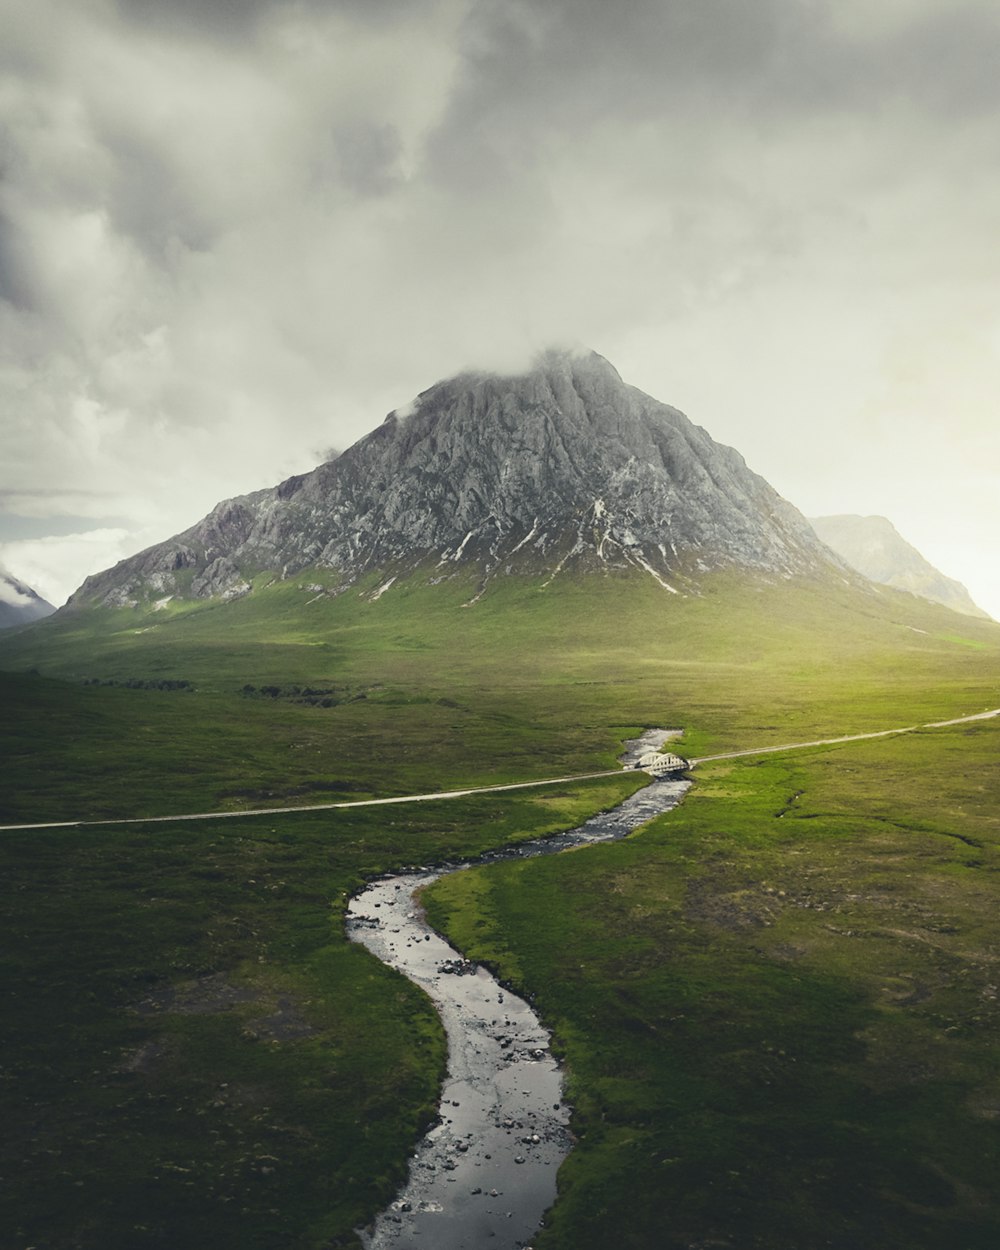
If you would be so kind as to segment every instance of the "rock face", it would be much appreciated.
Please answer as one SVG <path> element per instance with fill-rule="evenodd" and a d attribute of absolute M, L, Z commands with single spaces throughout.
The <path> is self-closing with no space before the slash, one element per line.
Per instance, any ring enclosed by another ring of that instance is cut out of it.
<path fill-rule="evenodd" d="M 0 629 L 5 629 L 39 620 L 55 612 L 55 607 L 40 596 L 30 587 L 5 570 L 0 569 Z"/>
<path fill-rule="evenodd" d="M 533 574 L 549 578 L 569 569 L 633 566 L 644 570 L 669 591 L 710 570 L 733 566 L 780 575 L 815 574 L 837 563 L 800 514 L 747 466 L 738 452 L 718 444 L 680 412 L 625 384 L 610 363 L 592 352 L 548 351 L 521 377 L 467 373 L 435 385 L 334 460 L 270 489 L 226 502 L 185 533 L 88 580 L 72 601 L 124 604 L 158 596 L 231 597 L 245 593 L 256 572 L 287 575 L 312 566 L 336 569 L 347 583 L 374 569 L 398 576 L 425 565 L 442 575 L 473 561 L 486 584 L 497 574 Z"/>
<path fill-rule="evenodd" d="M 838 515 L 811 519 L 811 523 L 821 539 L 851 566 L 872 581 L 906 591 L 964 614 L 990 620 L 989 615 L 975 604 L 965 586 L 941 573 L 898 533 L 890 521 L 880 516 Z"/>

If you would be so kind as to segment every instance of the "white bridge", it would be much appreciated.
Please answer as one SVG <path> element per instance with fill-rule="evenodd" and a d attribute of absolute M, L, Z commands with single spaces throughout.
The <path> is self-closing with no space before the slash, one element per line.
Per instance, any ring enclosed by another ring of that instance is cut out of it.
<path fill-rule="evenodd" d="M 689 761 L 674 753 L 649 752 L 640 757 L 635 767 L 657 777 L 684 772 L 690 767 Z"/>

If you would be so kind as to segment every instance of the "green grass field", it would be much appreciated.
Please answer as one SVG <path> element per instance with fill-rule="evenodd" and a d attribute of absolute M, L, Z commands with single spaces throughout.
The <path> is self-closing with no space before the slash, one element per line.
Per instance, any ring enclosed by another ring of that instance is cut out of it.
<path fill-rule="evenodd" d="M 663 1246 L 977 1248 L 997 1245 L 1000 1229 L 996 1182 L 1000 1160 L 1000 960 L 996 912 L 1000 849 L 1000 725 L 980 726 L 752 761 L 705 766 L 684 805 L 629 841 L 565 858 L 506 864 L 449 877 L 430 891 L 431 920 L 473 958 L 483 959 L 518 990 L 532 993 L 568 1064 L 579 1144 L 560 1174 L 561 1197 L 540 1247 Z"/>
<path fill-rule="evenodd" d="M 700 597 L 674 598 L 644 576 L 558 580 L 545 590 L 537 580 L 511 577 L 472 608 L 464 608 L 475 584 L 461 579 L 435 586 L 408 582 L 373 603 L 352 592 L 315 602 L 310 574 L 238 601 L 147 613 L 126 610 L 60 616 L 0 642 L 7 716 L 0 731 L 5 771 L 1 816 L 10 820 L 150 815 L 279 804 L 307 795 L 351 798 L 554 776 L 611 766 L 624 725 L 669 723 L 687 728 L 690 754 L 869 730 L 969 713 L 1000 704 L 1000 626 L 956 615 L 895 592 L 783 582 L 768 585 L 718 576 Z M 183 690 L 130 689 L 128 683 L 188 682 Z"/>
<path fill-rule="evenodd" d="M 370 810 L 226 821 L 0 835 L 3 891 L 1 968 L 7 993 L 0 1031 L 4 1081 L 4 1137 L 0 1218 L 5 1246 L 134 1248 L 156 1246 L 274 1248 L 355 1245 L 352 1229 L 387 1202 L 404 1176 L 408 1149 L 435 1109 L 445 1041 L 425 996 L 344 937 L 343 910 L 349 893 L 387 866 L 466 855 L 568 825 L 628 794 L 639 778 L 625 776 L 531 797 L 470 799 L 384 812 Z"/>
<path fill-rule="evenodd" d="M 461 945 L 534 996 L 568 1063 L 579 1145 L 560 1174 L 561 1196 L 538 1247 L 982 1247 L 996 1245 L 1000 1054 L 995 1038 L 998 725 L 985 723 L 893 739 L 702 767 L 684 806 L 624 844 L 464 873 L 435 887 L 434 918 Z M 342 935 L 343 899 L 367 876 L 395 866 L 455 856 L 573 824 L 635 788 L 635 774 L 604 782 L 429 805 L 214 822 L 0 833 L 4 882 L 2 962 L 12 1008 L 3 1015 L 5 1227 L 19 1250 L 173 1245 L 313 1249 L 358 1245 L 352 1230 L 387 1200 L 434 1102 L 444 1043 L 426 1000 Z M 942 719 L 1000 706 L 1000 628 L 889 592 L 716 578 L 700 598 L 674 599 L 646 578 L 504 583 L 469 609 L 470 584 L 404 585 L 372 603 L 352 592 L 308 602 L 311 574 L 229 605 L 60 617 L 1 640 L 3 819 L 17 821 L 164 815 L 395 794 L 561 775 L 611 766 L 621 739 L 646 724 L 683 727 L 688 756 Z"/>

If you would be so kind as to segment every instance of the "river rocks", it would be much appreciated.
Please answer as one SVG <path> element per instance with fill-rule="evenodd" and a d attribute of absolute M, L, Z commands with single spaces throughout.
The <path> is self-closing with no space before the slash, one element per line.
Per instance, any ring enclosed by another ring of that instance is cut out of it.
<path fill-rule="evenodd" d="M 477 969 L 477 965 L 471 961 L 460 958 L 453 960 L 445 960 L 438 967 L 438 972 L 443 975 L 456 975 L 460 976 L 475 975 Z"/>
<path fill-rule="evenodd" d="M 428 927 L 414 901 L 421 891 L 446 870 L 424 869 L 373 882 L 349 902 L 347 933 L 426 990 L 439 1010 L 448 1035 L 448 1069 L 437 1121 L 418 1146 L 404 1190 L 365 1238 L 367 1250 L 400 1250 L 415 1243 L 448 1250 L 488 1244 L 495 1250 L 513 1250 L 528 1243 L 555 1197 L 555 1173 L 570 1149 L 569 1108 L 561 1101 L 561 1076 L 549 1049 L 547 1033 L 527 1002 L 499 986 L 487 972 L 461 956 Z M 689 783 L 661 779 L 575 830 L 523 845 L 517 850 L 535 855 L 621 837 L 679 801 Z M 397 903 L 392 928 L 377 921 L 390 901 Z M 651 734 L 633 746 L 649 749 Z M 506 1205 L 493 1201 L 507 1193 Z"/>

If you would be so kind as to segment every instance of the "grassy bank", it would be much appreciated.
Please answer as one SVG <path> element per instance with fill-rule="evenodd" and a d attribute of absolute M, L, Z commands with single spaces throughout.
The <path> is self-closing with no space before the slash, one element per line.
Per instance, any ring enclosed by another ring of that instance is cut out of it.
<path fill-rule="evenodd" d="M 484 959 L 534 999 L 565 1055 L 580 1142 L 560 1175 L 560 1198 L 539 1248 L 740 1246 L 784 1250 L 818 1247 L 988 1247 L 1000 1236 L 996 1187 L 1000 1085 L 996 886 L 1000 863 L 1000 726 L 986 724 L 887 741 L 704 768 L 684 805 L 630 841 L 552 860 L 505 864 L 444 879 L 429 892 L 431 919 L 471 956 Z"/>
<path fill-rule="evenodd" d="M 456 801 L 385 813 L 359 812 L 186 825 L 0 835 L 4 985 L 9 989 L 2 1022 L 4 1138 L 0 1216 L 6 1246 L 132 1250 L 145 1246 L 322 1247 L 357 1245 L 351 1230 L 386 1203 L 403 1177 L 409 1146 L 435 1110 L 445 1047 L 437 1018 L 424 995 L 343 937 L 342 906 L 366 876 L 400 864 L 444 859 L 573 824 L 636 786 L 634 776 L 531 798 Z"/>

